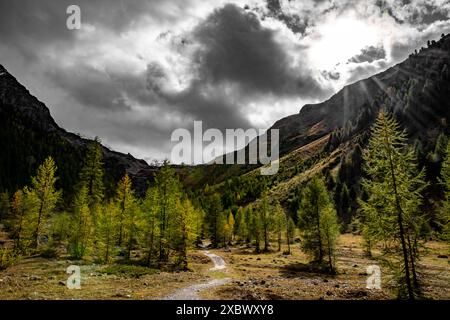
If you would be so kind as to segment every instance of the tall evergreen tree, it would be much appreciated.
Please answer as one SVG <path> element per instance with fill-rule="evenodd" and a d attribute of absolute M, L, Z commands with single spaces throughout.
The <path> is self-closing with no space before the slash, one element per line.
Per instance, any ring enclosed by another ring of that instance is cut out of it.
<path fill-rule="evenodd" d="M 286 233 L 287 249 L 286 254 L 291 254 L 291 244 L 292 244 L 294 240 L 295 230 L 296 228 L 295 223 L 291 217 L 290 216 L 286 216 L 286 222 L 287 220 L 286 227 Z"/>
<path fill-rule="evenodd" d="M 217 194 L 213 194 L 208 198 L 206 212 L 207 210 L 206 216 L 206 220 L 210 237 L 211 237 L 212 244 L 216 247 L 220 245 L 223 240 L 223 235 L 225 223 L 226 217 L 225 219 L 224 211 L 222 205 L 220 196 Z"/>
<path fill-rule="evenodd" d="M 80 182 L 78 188 L 87 187 L 87 195 L 89 202 L 89 208 L 93 223 L 94 233 L 96 232 L 97 217 L 101 212 L 103 204 L 105 187 L 104 186 L 104 169 L 102 148 L 100 139 L 97 136 L 94 141 L 90 143 L 84 160 L 84 164 L 79 174 Z"/>
<path fill-rule="evenodd" d="M 261 205 L 258 211 L 259 215 L 258 220 L 259 218 L 262 229 L 264 242 L 264 252 L 267 252 L 269 250 L 270 242 L 270 238 L 269 240 L 271 229 L 272 231 L 273 223 L 272 214 L 268 200 L 267 192 L 263 192 Z"/>
<path fill-rule="evenodd" d="M 283 209 L 278 201 L 277 201 L 274 207 L 274 218 L 273 216 L 274 228 L 277 236 L 278 250 L 279 251 L 281 251 L 282 239 L 282 234 L 286 228 L 287 221 L 286 220 L 286 215 Z"/>
<path fill-rule="evenodd" d="M 33 199 L 31 208 L 31 219 L 34 227 L 33 242 L 33 246 L 36 250 L 40 243 L 40 239 L 42 235 L 48 219 L 54 212 L 57 203 L 61 197 L 61 191 L 55 190 L 55 185 L 57 178 L 55 175 L 57 168 L 52 158 L 48 157 L 38 169 L 36 177 L 32 177 L 31 188 L 27 190 L 26 194 L 29 200 Z"/>
<path fill-rule="evenodd" d="M 155 178 L 155 183 L 158 189 L 158 197 L 159 201 L 158 206 L 159 211 L 158 216 L 158 230 L 159 262 L 167 262 L 169 258 L 169 252 L 173 229 L 171 225 L 177 212 L 177 201 L 179 201 L 181 194 L 181 186 L 177 175 L 174 169 L 170 165 L 168 161 L 165 161 L 163 165 L 158 172 Z"/>
<path fill-rule="evenodd" d="M 14 193 L 12 202 L 13 220 L 11 224 L 13 227 L 12 237 L 14 240 L 14 248 L 16 252 L 22 251 L 23 247 L 24 235 L 25 231 L 26 223 L 26 217 L 27 209 L 25 195 L 22 190 L 19 190 Z"/>
<path fill-rule="evenodd" d="M 246 241 L 248 230 L 247 232 L 246 215 L 246 211 L 244 208 L 240 207 L 237 212 L 236 215 L 234 232 L 235 236 L 238 240 L 238 242 Z"/>
<path fill-rule="evenodd" d="M 439 219 L 442 229 L 442 238 L 450 243 L 450 141 L 447 145 L 446 151 L 444 155 L 445 157 L 442 165 L 440 182 L 445 192 L 444 202 L 439 214 Z"/>
<path fill-rule="evenodd" d="M 393 259 L 397 259 L 399 263 L 391 263 L 391 267 L 399 264 L 403 266 L 399 271 L 400 276 L 398 280 L 400 287 L 399 293 L 406 292 L 409 299 L 414 299 L 415 295 L 414 288 L 418 287 L 416 265 L 418 257 L 418 242 L 420 238 L 420 231 L 425 223 L 424 215 L 419 211 L 422 200 L 421 193 L 426 186 L 423 171 L 418 172 L 414 151 L 406 145 L 406 133 L 400 129 L 399 125 L 394 118 L 385 112 L 381 111 L 373 128 L 367 151 L 364 156 L 365 164 L 365 170 L 369 178 L 363 181 L 363 187 L 369 196 L 367 201 L 361 201 L 361 207 L 364 214 L 364 223 L 371 239 L 384 242 L 386 247 L 393 247 L 394 251 Z"/>
<path fill-rule="evenodd" d="M 139 206 L 136 198 L 132 195 L 131 199 L 130 197 L 131 202 L 129 210 L 126 211 L 123 222 L 124 226 L 123 231 L 124 231 L 125 241 L 126 246 L 125 257 L 127 260 L 131 260 L 131 252 L 134 245 L 138 243 L 139 235 L 143 221 L 142 217 L 142 213 Z"/>
<path fill-rule="evenodd" d="M 302 247 L 304 251 L 313 257 L 315 262 L 322 263 L 325 257 L 328 259 L 328 265 L 333 266 L 332 255 L 334 248 L 337 235 L 335 231 L 338 229 L 335 209 L 331 198 L 326 188 L 324 179 L 316 175 L 307 185 L 303 191 L 299 211 L 298 209 L 299 226 L 303 238 Z M 333 271 L 332 266 L 329 271 Z"/>
<path fill-rule="evenodd" d="M 146 246 L 147 252 L 147 265 L 150 266 L 154 263 L 155 258 L 158 251 L 157 242 L 158 237 L 159 239 L 159 232 L 158 215 L 160 211 L 159 204 L 160 203 L 158 189 L 154 186 L 147 189 L 146 195 L 142 204 L 142 208 L 144 223 L 144 234 L 145 238 L 144 242 Z"/>
<path fill-rule="evenodd" d="M 249 206 L 247 212 L 249 219 L 249 226 L 250 236 L 251 240 L 254 240 L 255 248 L 255 252 L 260 254 L 261 250 L 261 249 L 260 245 L 263 232 L 263 227 L 260 219 L 258 213 L 254 211 L 252 206 Z"/>
<path fill-rule="evenodd" d="M 178 267 L 182 270 L 188 270 L 188 264 L 187 253 L 188 247 L 192 245 L 193 241 L 195 238 L 195 215 L 198 213 L 193 206 L 189 199 L 185 198 L 177 201 L 178 213 L 174 217 L 173 227 L 175 228 L 173 243 L 174 241 L 174 247 L 178 257 L 177 263 Z"/>
<path fill-rule="evenodd" d="M 225 231 L 226 243 L 227 245 L 231 245 L 233 240 L 233 237 L 235 221 L 232 211 L 230 211 L 228 215 L 227 221 L 225 225 Z"/>
<path fill-rule="evenodd" d="M 110 263 L 114 255 L 115 242 L 117 238 L 118 224 L 117 220 L 118 214 L 118 208 L 114 202 L 110 201 L 107 205 L 103 206 L 99 213 L 97 221 L 97 230 L 96 235 L 98 240 L 96 244 L 97 250 L 96 249 L 97 256 L 99 260 L 105 263 Z"/>
<path fill-rule="evenodd" d="M 118 245 L 121 246 L 123 245 L 125 237 L 124 232 L 124 227 L 127 217 L 133 209 L 134 201 L 134 197 L 132 189 L 132 184 L 131 180 L 126 173 L 119 182 L 117 188 L 116 198 L 115 200 L 118 207 L 118 228 L 119 228 L 117 236 L 118 237 L 117 242 Z"/>
<path fill-rule="evenodd" d="M 94 205 L 101 204 L 104 198 L 104 184 L 103 179 L 104 175 L 103 160 L 103 156 L 101 142 L 97 136 L 94 141 L 89 145 L 85 159 L 84 164 L 80 172 L 80 180 L 81 184 L 87 188 L 87 195 L 89 198 L 89 204 L 91 210 Z"/>
<path fill-rule="evenodd" d="M 89 207 L 88 190 L 84 185 L 75 196 L 73 206 L 73 214 L 71 220 L 71 234 L 69 238 L 69 251 L 73 258 L 80 259 L 84 257 L 87 254 L 91 244 L 92 238 L 92 220 Z"/>

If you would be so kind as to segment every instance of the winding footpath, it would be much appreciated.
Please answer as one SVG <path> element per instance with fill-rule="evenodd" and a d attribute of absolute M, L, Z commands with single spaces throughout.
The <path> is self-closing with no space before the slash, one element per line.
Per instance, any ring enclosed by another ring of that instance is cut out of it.
<path fill-rule="evenodd" d="M 231 278 L 226 278 L 222 279 L 214 279 L 208 282 L 192 285 L 185 288 L 179 289 L 172 294 L 164 298 L 164 300 L 200 300 L 202 299 L 199 294 L 202 291 L 223 285 L 231 280 Z M 224 260 L 219 256 L 215 254 L 209 253 L 209 251 L 205 251 L 204 254 L 210 258 L 214 262 L 214 267 L 210 268 L 209 271 L 215 271 L 222 270 L 226 269 L 226 264 Z"/>

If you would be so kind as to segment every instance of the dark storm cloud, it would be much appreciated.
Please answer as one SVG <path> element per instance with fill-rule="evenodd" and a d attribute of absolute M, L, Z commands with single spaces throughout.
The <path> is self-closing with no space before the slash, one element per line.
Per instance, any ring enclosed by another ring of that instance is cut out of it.
<path fill-rule="evenodd" d="M 380 47 L 371 46 L 361 49 L 361 53 L 351 58 L 348 62 L 351 63 L 357 63 L 368 62 L 370 63 L 377 60 L 385 59 L 386 57 L 386 53 L 383 47 Z"/>
<path fill-rule="evenodd" d="M 205 83 L 216 84 L 227 82 L 237 83 L 244 91 L 258 93 L 271 93 L 277 95 L 302 95 L 306 97 L 315 97 L 323 95 L 325 90 L 321 86 L 310 74 L 305 65 L 295 66 L 281 45 L 276 40 L 277 32 L 263 27 L 255 14 L 248 12 L 234 5 L 230 4 L 217 10 L 195 29 L 193 37 L 202 47 L 196 54 L 196 60 L 199 64 L 200 79 Z M 298 55 L 302 56 L 302 48 L 298 48 Z"/>
<path fill-rule="evenodd" d="M 58 68 L 54 67 L 49 69 L 46 73 L 48 77 L 71 95 L 76 100 L 82 104 L 92 109 L 102 109 L 110 112 L 121 111 L 119 112 L 130 111 L 132 107 L 132 103 L 138 103 L 142 105 L 150 105 L 158 101 L 151 95 L 147 87 L 147 78 L 145 72 L 137 74 L 128 73 L 127 70 L 117 71 L 119 70 L 98 70 L 84 64 L 78 64 L 72 67 Z M 130 97 L 133 101 L 127 101 L 126 97 Z"/>
<path fill-rule="evenodd" d="M 77 33 L 66 28 L 66 21 L 68 16 L 66 12 L 68 5 L 77 4 L 81 9 L 81 21 L 100 29 L 105 29 L 119 34 L 139 22 L 141 18 L 151 16 L 153 20 L 169 21 L 174 18 L 168 9 L 164 7 L 164 0 L 119 0 L 115 1 L 107 0 L 79 0 L 75 1 L 69 0 L 1 0 L 0 5 L 0 38 L 2 43 L 16 47 L 29 61 L 39 57 L 39 47 L 44 47 L 48 45 L 57 46 L 66 46 L 72 44 L 76 41 Z M 183 6 L 180 1 L 176 6 Z"/>
<path fill-rule="evenodd" d="M 67 16 L 66 10 L 69 5 L 76 4 L 81 8 L 82 21 L 91 25 L 107 28 L 117 32 L 121 32 L 137 22 L 141 17 L 150 15 L 155 19 L 161 20 L 168 19 L 173 19 L 168 11 L 162 9 L 163 0 L 119 0 L 115 1 L 107 0 L 79 0 L 75 1 L 69 0 L 2 0 L 0 3 L 0 32 L 2 39 L 7 38 L 14 38 L 16 35 L 39 39 L 41 41 L 51 41 L 64 39 L 73 37 L 73 33 L 65 28 Z"/>
<path fill-rule="evenodd" d="M 212 8 L 199 0 L 123 0 L 119 1 L 105 0 L 0 0 L 0 54 L 5 65 L 15 65 L 22 73 L 14 74 L 20 79 L 25 73 L 29 81 L 45 82 L 40 90 L 55 86 L 68 101 L 60 101 L 67 106 L 63 108 L 56 104 L 49 108 L 59 108 L 59 119 L 74 118 L 71 124 L 75 130 L 107 137 L 110 143 L 137 148 L 150 145 L 166 152 L 171 131 L 177 126 L 191 127 L 193 120 L 203 120 L 205 127 L 226 128 L 249 128 L 250 102 L 255 106 L 260 101 L 273 101 L 287 98 L 320 100 L 331 93 L 323 84 L 318 82 L 301 58 L 309 52 L 307 47 L 302 47 L 266 25 L 279 26 L 274 20 L 278 20 L 294 33 L 290 36 L 300 39 L 317 24 L 323 23 L 320 17 L 339 15 L 361 3 L 352 1 L 309 0 L 314 4 L 301 11 L 284 12 L 279 0 L 262 0 L 252 8 L 243 9 L 233 4 L 224 5 L 208 15 Z M 135 63 L 133 50 L 116 49 L 129 31 L 143 31 L 142 25 L 153 27 L 177 47 L 168 49 L 169 61 L 180 51 L 183 59 L 192 58 L 186 74 L 177 75 L 178 68 L 163 67 L 167 61 L 163 53 L 147 50 L 156 57 L 145 57 L 139 61 L 158 61 L 148 65 Z M 388 52 L 394 61 L 402 59 L 430 38 L 431 32 L 418 39 L 401 39 L 385 52 L 373 47 L 366 48 L 353 60 L 359 65 L 352 70 L 350 82 L 368 76 L 387 66 L 382 64 Z M 388 12 L 400 24 L 427 24 L 444 18 L 448 13 L 430 2 L 429 7 L 416 5 L 416 1 L 406 1 L 394 7 L 392 1 L 378 1 L 381 12 Z M 94 27 L 81 34 L 66 29 L 66 8 L 72 4 L 80 5 L 82 23 Z M 345 78 L 345 73 L 330 71 L 321 74 L 328 84 Z M 183 30 L 184 24 L 171 28 L 171 23 L 185 20 L 199 21 L 197 25 L 187 24 L 189 29 Z M 177 77 L 191 79 L 181 88 L 175 88 Z M 198 17 L 186 8 L 198 9 L 206 16 Z M 397 15 L 403 7 L 412 9 L 401 14 Z"/>
<path fill-rule="evenodd" d="M 164 91 L 161 86 L 168 78 L 162 66 L 155 64 L 148 65 L 148 86 L 165 104 L 169 108 L 174 108 L 178 111 L 188 114 L 197 119 L 203 120 L 207 126 L 223 129 L 228 128 L 248 128 L 250 125 L 243 102 L 250 97 L 270 94 L 278 96 L 297 96 L 314 97 L 330 94 L 301 66 L 292 66 L 292 62 L 276 39 L 276 32 L 263 27 L 255 14 L 228 3 L 228 5 L 216 10 L 193 30 L 185 44 L 201 45 L 193 55 L 193 68 L 197 75 L 187 89 L 176 93 Z"/>

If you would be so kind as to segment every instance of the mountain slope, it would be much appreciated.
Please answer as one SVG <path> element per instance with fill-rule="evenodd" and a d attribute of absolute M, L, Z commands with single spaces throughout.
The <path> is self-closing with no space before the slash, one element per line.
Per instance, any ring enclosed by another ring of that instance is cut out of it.
<path fill-rule="evenodd" d="M 385 107 L 396 114 L 407 127 L 412 135 L 418 130 L 419 135 L 424 134 L 428 129 L 440 126 L 444 118 L 448 119 L 450 112 L 450 88 L 449 84 L 450 48 L 450 35 L 442 37 L 438 42 L 433 41 L 427 49 L 423 48 L 419 53 L 414 53 L 405 61 L 381 73 L 347 86 L 325 102 L 313 105 L 306 105 L 296 114 L 277 121 L 272 128 L 280 130 L 281 144 L 281 153 L 285 154 L 292 150 L 303 146 L 325 135 L 341 128 L 354 132 L 360 120 L 359 129 L 367 127 L 370 116 L 381 107 Z"/>
<path fill-rule="evenodd" d="M 299 113 L 277 121 L 271 129 L 280 129 L 280 169 L 277 175 L 262 178 L 258 170 L 249 166 L 229 166 L 227 170 L 218 167 L 214 172 L 211 167 L 204 169 L 203 183 L 208 182 L 212 191 L 221 193 L 223 203 L 233 203 L 227 198 L 236 199 L 238 206 L 245 206 L 259 200 L 253 191 L 258 185 L 268 186 L 269 199 L 280 201 L 295 218 L 299 190 L 314 175 L 320 172 L 325 175 L 329 190 L 333 193 L 337 209 L 342 221 L 349 222 L 358 208 L 357 198 L 362 196 L 360 181 L 362 176 L 362 151 L 365 147 L 370 136 L 370 129 L 381 107 L 392 113 L 407 132 L 410 144 L 415 148 L 420 167 L 425 169 L 430 186 L 426 191 L 426 207 L 431 208 L 440 197 L 441 187 L 436 183 L 442 160 L 442 153 L 437 146 L 439 138 L 450 134 L 449 122 L 450 118 L 450 34 L 437 41 L 430 42 L 428 48 L 424 48 L 413 54 L 403 62 L 383 72 L 345 87 L 328 100 L 318 104 L 304 106 Z M 342 200 L 342 189 L 348 189 L 349 194 L 346 201 Z M 208 177 L 218 177 L 216 181 L 208 180 Z"/>
<path fill-rule="evenodd" d="M 91 141 L 70 133 L 59 127 L 51 116 L 47 107 L 35 97 L 10 74 L 4 67 L 0 65 L 0 148 L 1 152 L 0 161 L 0 191 L 8 190 L 13 191 L 29 183 L 30 176 L 34 174 L 37 167 L 48 155 L 54 157 L 58 167 L 59 185 L 66 191 L 70 191 L 77 180 L 87 146 Z M 119 178 L 126 172 L 131 176 L 138 191 L 142 192 L 145 188 L 146 180 L 150 178 L 155 168 L 150 167 L 145 161 L 136 159 L 131 154 L 126 155 L 103 147 L 104 160 L 106 169 L 106 178 L 108 187 L 112 187 Z"/>

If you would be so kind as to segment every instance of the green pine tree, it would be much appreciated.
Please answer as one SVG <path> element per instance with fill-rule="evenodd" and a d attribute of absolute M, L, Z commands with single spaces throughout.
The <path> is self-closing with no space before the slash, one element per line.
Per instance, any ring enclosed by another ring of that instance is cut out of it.
<path fill-rule="evenodd" d="M 330 271 L 334 272 L 333 263 L 333 253 L 338 233 L 335 231 L 339 228 L 337 224 L 336 212 L 331 198 L 326 188 L 324 179 L 316 175 L 307 185 L 303 191 L 299 211 L 298 209 L 299 227 L 302 233 L 302 249 L 313 258 L 315 262 L 322 264 L 327 257 Z"/>
<path fill-rule="evenodd" d="M 103 206 L 99 213 L 97 221 L 97 230 L 96 234 L 97 238 L 96 248 L 97 258 L 102 262 L 107 263 L 111 262 L 115 254 L 114 250 L 117 237 L 118 224 L 117 221 L 118 213 L 118 209 L 116 205 L 112 200 L 106 204 L 108 205 Z"/>
<path fill-rule="evenodd" d="M 252 206 L 249 206 L 247 212 L 249 219 L 249 227 L 250 239 L 254 240 L 255 250 L 256 254 L 261 252 L 261 247 L 260 247 L 262 235 L 263 235 L 263 227 L 260 219 L 258 213 L 254 211 Z"/>
<path fill-rule="evenodd" d="M 414 289 L 418 286 L 416 266 L 419 255 L 418 246 L 420 239 L 420 231 L 426 222 L 420 210 L 422 202 L 422 191 L 427 185 L 424 181 L 424 174 L 423 170 L 419 172 L 417 168 L 414 150 L 406 145 L 406 132 L 401 130 L 399 125 L 394 118 L 385 112 L 381 111 L 373 128 L 367 151 L 364 156 L 366 173 L 369 178 L 363 181 L 363 187 L 368 195 L 367 201 L 360 201 L 364 219 L 366 233 L 370 240 L 384 243 L 390 254 L 391 261 L 390 265 L 394 267 L 399 265 L 403 266 L 395 272 L 400 275 L 398 279 L 400 295 L 405 292 L 409 299 L 414 299 L 415 295 Z"/>
<path fill-rule="evenodd" d="M 91 247 L 92 237 L 92 231 L 93 227 L 92 220 L 90 213 L 89 205 L 88 190 L 84 185 L 77 193 L 74 199 L 73 206 L 73 210 L 70 224 L 71 226 L 71 233 L 69 237 L 69 244 L 68 246 L 71 256 L 76 259 L 82 259 L 88 252 Z"/>
<path fill-rule="evenodd" d="M 91 210 L 94 205 L 101 204 L 104 198 L 104 184 L 103 180 L 104 176 L 103 159 L 103 155 L 101 143 L 100 139 L 97 136 L 94 141 L 89 145 L 86 156 L 84 160 L 84 164 L 80 172 L 80 183 L 87 188 L 87 194 L 89 198 L 89 204 Z"/>
<path fill-rule="evenodd" d="M 169 259 L 169 252 L 171 247 L 172 231 L 173 231 L 172 224 L 176 215 L 178 212 L 177 203 L 181 196 L 181 185 L 178 177 L 174 169 L 170 165 L 168 161 L 165 161 L 163 165 L 158 172 L 155 178 L 155 184 L 158 190 L 158 196 L 159 202 L 157 205 L 159 210 L 158 215 L 158 238 L 159 262 L 167 262 Z"/>
<path fill-rule="evenodd" d="M 117 191 L 115 200 L 118 208 L 118 227 L 117 242 L 118 246 L 122 246 L 125 240 L 125 231 L 124 229 L 125 221 L 133 208 L 134 202 L 134 195 L 132 189 L 132 184 L 131 180 L 126 173 L 119 182 L 117 186 Z"/>
<path fill-rule="evenodd" d="M 190 246 L 192 246 L 194 240 L 196 236 L 195 231 L 195 215 L 199 212 L 197 212 L 192 204 L 189 199 L 185 198 L 177 201 L 177 205 L 178 213 L 174 217 L 173 226 L 175 230 L 173 239 L 175 251 L 176 251 L 178 259 L 177 260 L 177 265 L 179 269 L 185 271 L 189 269 L 188 266 L 187 251 Z"/>
<path fill-rule="evenodd" d="M 40 243 L 40 240 L 44 233 L 47 221 L 54 213 L 57 203 L 61 198 L 61 191 L 56 190 L 55 185 L 57 178 L 55 175 L 57 168 L 52 158 L 48 157 L 38 169 L 36 177 L 32 177 L 31 188 L 26 190 L 26 195 L 30 202 L 30 214 L 31 222 L 34 228 L 33 238 L 33 242 L 32 246 L 37 249 Z"/>
<path fill-rule="evenodd" d="M 78 188 L 85 187 L 87 188 L 87 194 L 89 202 L 89 207 L 93 222 L 94 234 L 96 231 L 97 217 L 101 212 L 103 204 L 105 187 L 104 186 L 104 174 L 103 153 L 100 139 L 97 136 L 94 141 L 89 144 L 84 163 L 79 175 L 80 183 Z"/>
<path fill-rule="evenodd" d="M 246 211 L 245 209 L 240 207 L 237 212 L 235 222 L 235 226 L 234 230 L 235 238 L 237 238 L 238 242 L 241 242 L 246 241 L 247 237 L 248 229 L 246 222 Z"/>
<path fill-rule="evenodd" d="M 207 199 L 206 212 L 206 221 L 208 228 L 208 232 L 211 238 L 212 244 L 213 246 L 218 247 L 223 240 L 223 234 L 226 217 L 225 218 L 224 211 L 222 205 L 220 196 L 218 194 L 214 194 Z"/>
<path fill-rule="evenodd" d="M 147 253 L 147 265 L 150 266 L 154 264 L 155 257 L 158 250 L 157 244 L 157 240 L 159 237 L 158 219 L 158 215 L 160 211 L 159 204 L 160 203 L 158 189 L 157 187 L 150 187 L 147 191 L 144 199 L 142 204 L 142 208 L 144 223 L 144 233 L 145 238 L 144 242 L 146 247 Z"/>
<path fill-rule="evenodd" d="M 273 218 L 270 206 L 268 200 L 267 192 L 263 192 L 262 197 L 262 202 L 260 207 L 258 211 L 259 215 L 258 220 L 259 218 L 262 230 L 262 234 L 264 242 L 264 246 L 263 250 L 264 252 L 268 252 L 269 251 L 270 241 L 269 236 L 270 238 L 270 232 L 272 231 L 273 223 Z"/>
<path fill-rule="evenodd" d="M 274 229 L 276 233 L 277 237 L 278 248 L 277 251 L 281 251 L 282 239 L 282 235 L 284 230 L 286 230 L 286 226 L 287 222 L 286 219 L 286 215 L 283 209 L 278 201 L 275 203 L 274 210 L 274 215 L 273 219 L 274 225 Z"/>
<path fill-rule="evenodd" d="M 442 229 L 441 235 L 443 240 L 445 240 L 450 243 L 450 141 L 447 145 L 446 151 L 444 155 L 444 160 L 442 164 L 441 175 L 440 182 L 443 187 L 445 192 L 445 196 L 444 200 L 443 205 L 439 213 L 439 221 L 441 225 Z"/>
<path fill-rule="evenodd" d="M 296 228 L 294 220 L 289 216 L 287 214 L 286 219 L 286 235 L 287 249 L 284 253 L 288 255 L 291 254 L 291 245 L 294 241 L 295 231 Z"/>

